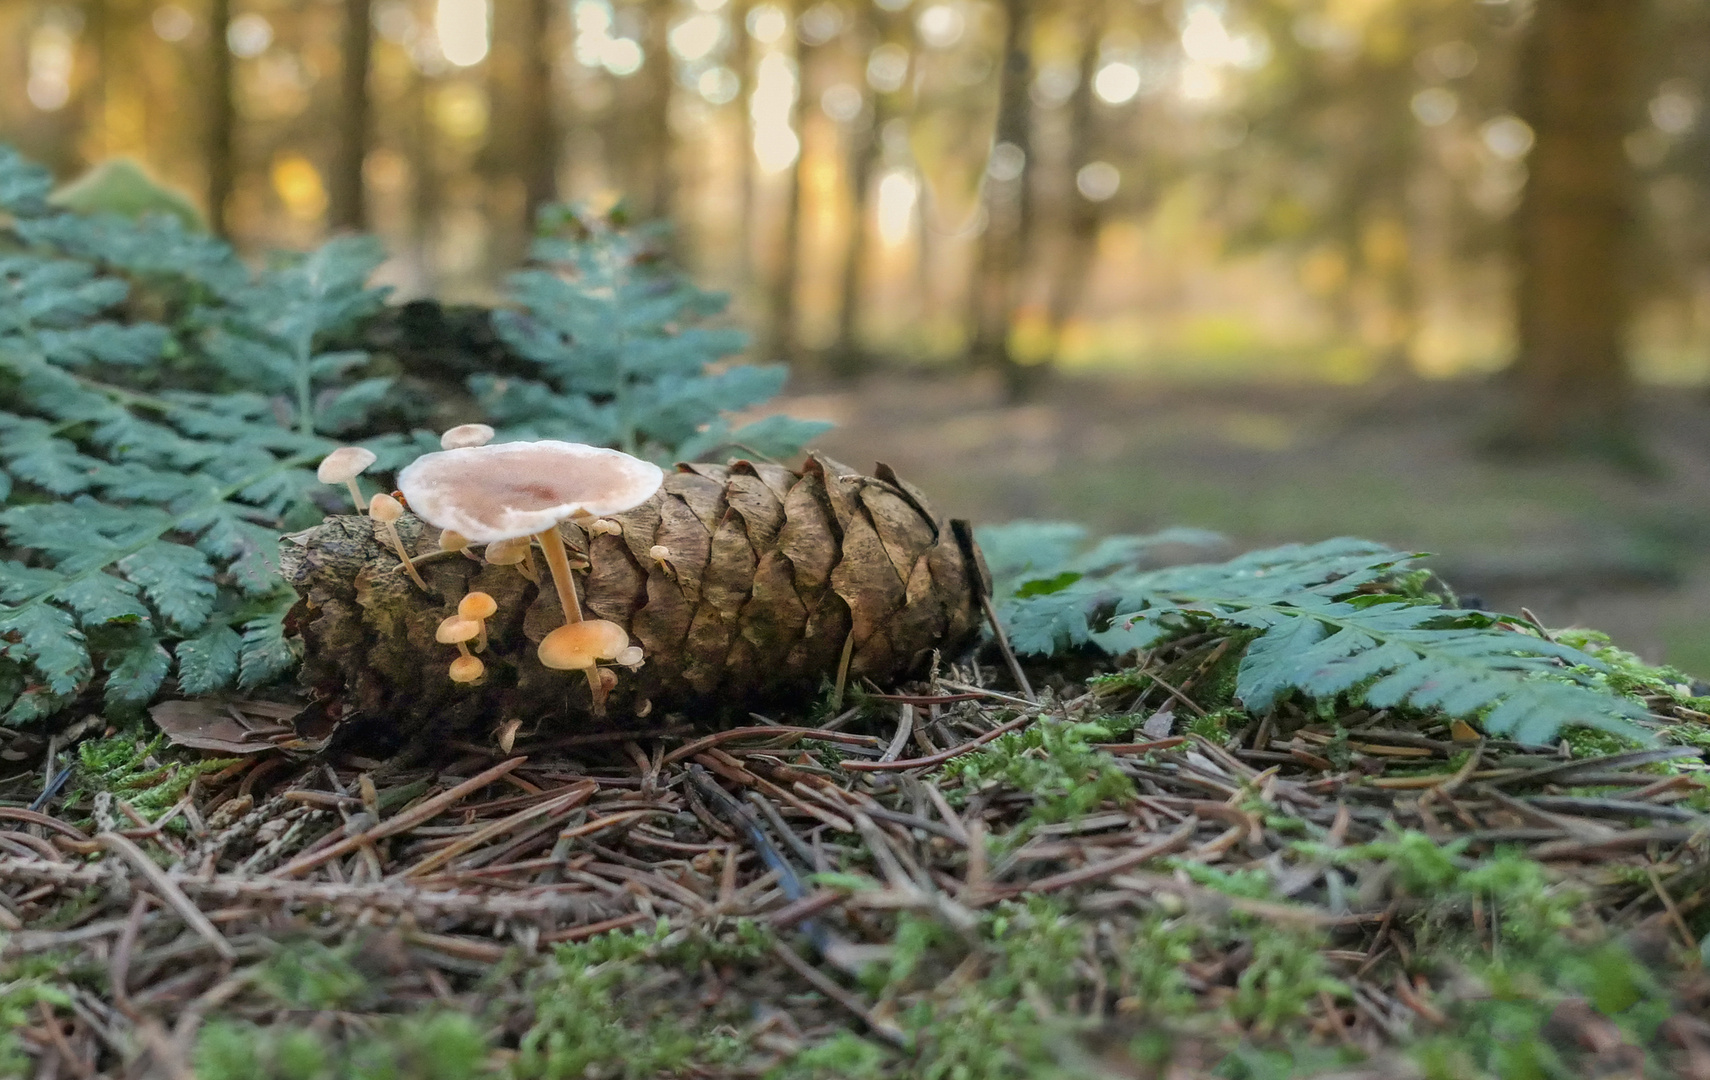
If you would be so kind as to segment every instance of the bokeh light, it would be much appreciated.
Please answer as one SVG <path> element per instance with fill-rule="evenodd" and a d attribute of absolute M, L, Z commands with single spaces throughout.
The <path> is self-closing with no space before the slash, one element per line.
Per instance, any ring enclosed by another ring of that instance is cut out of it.
<path fill-rule="evenodd" d="M 490 46 L 490 11 L 488 0 L 437 0 L 434 22 L 435 33 L 445 59 L 457 67 L 469 67 L 479 63 L 487 56 Z"/>

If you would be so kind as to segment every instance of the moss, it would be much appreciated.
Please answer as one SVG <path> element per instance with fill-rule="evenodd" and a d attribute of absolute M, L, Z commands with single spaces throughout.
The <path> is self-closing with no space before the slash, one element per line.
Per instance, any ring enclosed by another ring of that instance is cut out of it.
<path fill-rule="evenodd" d="M 672 933 L 665 921 L 651 929 L 603 934 L 586 942 L 559 947 L 552 962 L 533 979 L 534 1023 L 521 1040 L 512 1075 L 518 1080 L 600 1076 L 638 1078 L 702 1070 L 735 1060 L 744 1050 L 732 1029 L 684 1008 L 684 999 L 667 993 L 639 993 L 640 985 L 663 968 L 678 972 L 696 971 L 706 964 L 739 964 L 755 961 L 772 940 L 755 924 L 743 919 L 716 936 L 703 931 Z"/>
<path fill-rule="evenodd" d="M 122 800 L 146 820 L 152 821 L 172 807 L 182 798 L 197 777 L 219 771 L 235 763 L 235 759 L 195 759 L 174 757 L 164 761 L 155 758 L 165 744 L 165 736 L 144 738 L 133 731 L 99 739 L 86 740 L 78 745 L 78 769 L 75 780 L 77 786 L 67 795 L 67 801 L 74 804 L 99 792 L 107 792 Z M 172 826 L 182 829 L 182 823 L 176 820 Z"/>
<path fill-rule="evenodd" d="M 1024 838 L 1035 825 L 1075 819 L 1107 803 L 1132 799 L 1135 786 L 1112 755 L 1092 745 L 1113 738 L 1109 728 L 1097 723 L 1070 723 L 1042 717 L 1027 729 L 1007 734 L 953 762 L 946 771 L 970 791 L 994 783 L 1032 793 L 1039 799 L 1027 818 L 1009 837 L 1012 841 Z"/>
<path fill-rule="evenodd" d="M 197 1080 L 467 1080 L 500 1075 L 487 1066 L 491 1043 L 474 1019 L 458 1012 L 434 1011 L 415 1017 L 388 1017 L 340 1045 L 332 1044 L 320 1030 L 290 1024 L 264 1025 L 226 1020 L 214 1020 L 200 1031 L 193 1056 Z"/>
<path fill-rule="evenodd" d="M 1569 629 L 1554 632 L 1557 642 L 1587 652 L 1607 667 L 1608 671 L 1591 673 L 1595 679 L 1615 692 L 1633 696 L 1662 695 L 1677 703 L 1700 712 L 1710 712 L 1710 696 L 1693 695 L 1694 680 L 1677 668 L 1666 665 L 1650 665 L 1632 653 L 1614 646 L 1607 634 L 1593 630 Z"/>

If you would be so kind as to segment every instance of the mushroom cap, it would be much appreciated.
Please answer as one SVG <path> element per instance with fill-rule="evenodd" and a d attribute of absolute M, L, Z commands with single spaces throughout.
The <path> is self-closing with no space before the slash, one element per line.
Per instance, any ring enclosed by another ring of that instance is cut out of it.
<path fill-rule="evenodd" d="M 439 549 L 446 551 L 462 551 L 470 546 L 469 539 L 454 530 L 443 529 L 439 538 Z"/>
<path fill-rule="evenodd" d="M 550 641 L 555 651 L 572 654 L 584 654 L 599 659 L 611 659 L 630 646 L 628 633 L 618 623 L 595 619 L 567 624 L 554 630 L 542 641 L 541 648 L 544 653 Z"/>
<path fill-rule="evenodd" d="M 495 614 L 497 609 L 496 601 L 490 594 L 474 590 L 463 597 L 458 606 L 458 616 L 463 619 L 484 620 Z"/>
<path fill-rule="evenodd" d="M 552 440 L 456 448 L 423 455 L 398 474 L 398 485 L 416 515 L 438 527 L 454 529 L 476 543 L 487 543 L 540 533 L 577 514 L 602 515 L 621 513 L 647 500 L 661 487 L 664 473 L 658 466 L 615 450 Z"/>
<path fill-rule="evenodd" d="M 442 644 L 457 644 L 475 639 L 481 633 L 481 621 L 456 615 L 447 618 L 440 623 L 436 630 L 436 641 Z"/>
<path fill-rule="evenodd" d="M 378 459 L 372 451 L 358 446 L 345 446 L 331 452 L 322 460 L 317 470 L 317 479 L 323 483 L 335 484 L 347 482 L 363 472 Z"/>
<path fill-rule="evenodd" d="M 514 565 L 522 563 L 528 556 L 532 540 L 528 535 L 503 541 L 498 541 L 488 544 L 484 553 L 485 561 L 493 565 Z"/>
<path fill-rule="evenodd" d="M 474 682 L 484 674 L 484 663 L 477 657 L 471 655 L 458 657 L 451 662 L 450 669 L 450 677 L 453 682 L 462 683 Z"/>
<path fill-rule="evenodd" d="M 495 436 L 495 430 L 486 424 L 469 423 L 452 427 L 442 434 L 441 441 L 442 450 L 482 446 L 490 442 Z"/>
<path fill-rule="evenodd" d="M 569 627 L 561 627 L 544 638 L 538 648 L 538 657 L 543 666 L 557 670 L 581 670 L 594 667 L 597 659 L 591 652 L 578 650 L 573 641 L 567 641 L 560 637 L 560 632 Z"/>
<path fill-rule="evenodd" d="M 372 519 L 384 523 L 394 522 L 400 518 L 404 511 L 403 504 L 389 494 L 377 493 L 370 499 L 369 514 Z"/>

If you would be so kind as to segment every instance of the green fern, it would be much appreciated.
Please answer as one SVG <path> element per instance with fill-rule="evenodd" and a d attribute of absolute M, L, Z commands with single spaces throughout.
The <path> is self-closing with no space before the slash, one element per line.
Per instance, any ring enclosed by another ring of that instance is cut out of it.
<path fill-rule="evenodd" d="M 1002 607 L 1013 645 L 1021 652 L 1049 654 L 1087 646 L 1115 655 L 1152 647 L 1196 629 L 1260 631 L 1245 650 L 1236 675 L 1235 695 L 1249 711 L 1267 710 L 1292 693 L 1323 701 L 1344 700 L 1374 708 L 1410 707 L 1483 722 L 1486 731 L 1526 742 L 1547 742 L 1565 725 L 1582 725 L 1643 739 L 1645 710 L 1633 699 L 1610 692 L 1600 677 L 1609 671 L 1602 661 L 1578 649 L 1513 629 L 1513 623 L 1485 613 L 1446 606 L 1421 590 L 1417 554 L 1397 552 L 1371 542 L 1343 538 L 1309 546 L 1295 545 L 1245 554 L 1228 562 L 1151 570 L 1089 565 L 1085 556 L 1071 556 L 1064 571 L 1047 566 L 1012 587 Z M 997 546 L 1013 548 L 1018 537 L 997 533 Z"/>
<path fill-rule="evenodd" d="M 512 275 L 511 289 L 522 310 L 497 312 L 493 322 L 507 345 L 539 368 L 537 380 L 476 375 L 470 385 L 506 437 L 561 438 L 610 446 L 657 460 L 698 460 L 730 448 L 773 458 L 790 456 L 830 425 L 774 415 L 734 430 L 728 415 L 767 401 L 780 391 L 788 374 L 784 366 L 720 365 L 747 345 L 743 332 L 706 324 L 725 309 L 727 297 L 697 289 L 665 268 L 650 230 L 628 228 L 619 214 L 603 218 L 557 207 L 541 217 L 548 232 L 536 241 L 532 256 L 539 266 Z"/>
<path fill-rule="evenodd" d="M 282 633 L 282 614 L 291 597 L 271 570 L 282 523 L 318 516 L 313 499 L 324 490 L 308 467 L 337 443 L 331 438 L 377 400 L 372 381 L 346 381 L 359 356 L 318 353 L 316 344 L 377 307 L 381 294 L 361 287 L 380 257 L 371 242 L 339 241 L 251 278 L 228 248 L 169 219 L 83 218 L 48 205 L 48 175 L 0 146 L 0 215 L 11 219 L 0 239 L 0 561 L 0 705 L 5 723 L 24 723 L 52 712 L 98 681 L 110 709 L 146 704 L 176 667 L 182 688 L 193 693 L 265 682 L 287 670 L 294 659 Z M 420 442 L 393 435 L 368 444 L 394 461 Z"/>

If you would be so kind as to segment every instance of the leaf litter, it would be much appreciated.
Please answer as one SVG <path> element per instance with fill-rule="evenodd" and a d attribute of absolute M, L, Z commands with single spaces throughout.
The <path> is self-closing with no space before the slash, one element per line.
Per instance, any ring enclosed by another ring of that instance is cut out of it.
<path fill-rule="evenodd" d="M 72 1076 L 1034 1076 L 1384 1076 L 1573 1075 L 1710 1075 L 1710 990 L 1697 955 L 1710 893 L 1710 803 L 1696 746 L 1532 745 L 1480 736 L 1467 724 L 1404 711 L 1304 708 L 1293 698 L 1256 717 L 1220 702 L 1218 640 L 1190 635 L 1140 655 L 1138 665 L 1079 681 L 1046 671 L 1035 703 L 977 664 L 888 695 L 853 689 L 846 712 L 796 726 L 761 717 L 742 729 L 518 734 L 513 748 L 452 741 L 438 769 L 341 754 L 312 758 L 265 746 L 284 705 L 200 703 L 227 759 L 197 771 L 169 807 L 136 808 L 172 768 L 166 753 L 131 764 L 114 787 L 72 782 L 46 798 L 36 769 L 11 780 L 0 808 L 0 1011 L 16 1018 L 1 1052 L 35 1075 Z M 1703 715 L 1661 691 L 1643 700 L 1655 725 L 1700 723 Z M 410 1057 L 445 1046 L 433 1068 Z"/>

